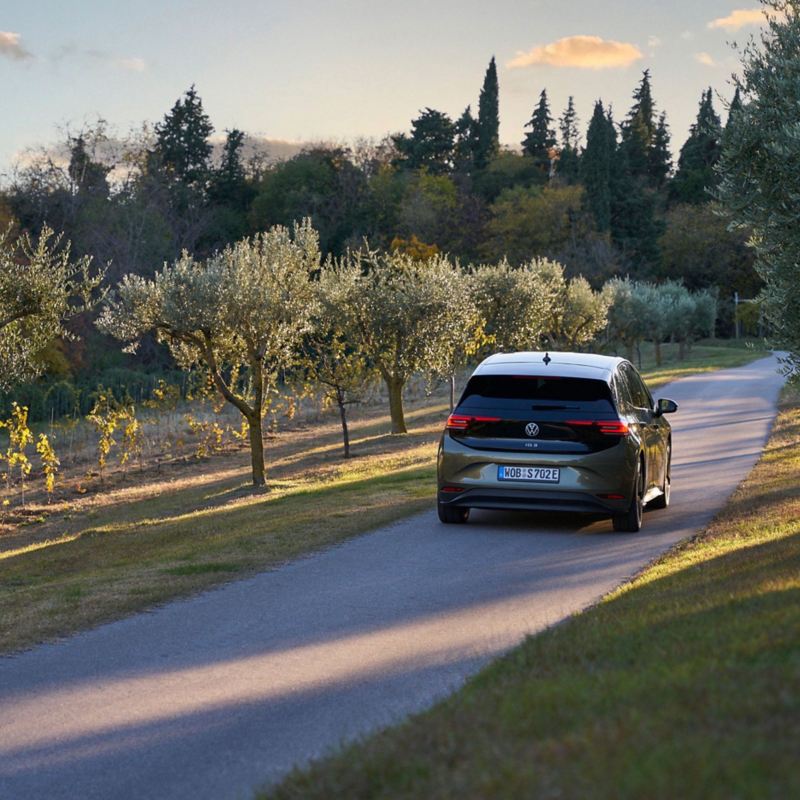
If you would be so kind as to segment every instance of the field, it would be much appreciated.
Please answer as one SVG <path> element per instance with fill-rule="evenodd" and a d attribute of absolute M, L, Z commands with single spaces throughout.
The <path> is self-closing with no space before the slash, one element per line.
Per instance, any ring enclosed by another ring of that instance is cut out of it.
<path fill-rule="evenodd" d="M 296 419 L 268 441 L 269 492 L 253 492 L 249 485 L 249 459 L 241 445 L 202 459 L 188 457 L 154 461 L 126 470 L 109 470 L 104 482 L 87 481 L 84 463 L 67 470 L 57 502 L 48 506 L 39 487 L 29 501 L 21 523 L 3 525 L 0 541 L 0 652 L 7 652 L 141 610 L 158 603 L 273 566 L 430 507 L 435 494 L 434 463 L 436 444 L 448 410 L 444 390 L 408 403 L 409 436 L 389 436 L 389 419 L 382 405 L 360 409 L 352 425 L 354 459 L 342 460 L 339 425 L 333 415 L 311 420 Z M 674 351 L 666 345 L 664 366 L 657 373 L 652 370 L 652 353 L 643 350 L 643 368 L 654 386 L 688 371 L 734 366 L 762 355 L 758 350 L 715 344 L 696 345 L 686 362 L 677 362 Z"/>

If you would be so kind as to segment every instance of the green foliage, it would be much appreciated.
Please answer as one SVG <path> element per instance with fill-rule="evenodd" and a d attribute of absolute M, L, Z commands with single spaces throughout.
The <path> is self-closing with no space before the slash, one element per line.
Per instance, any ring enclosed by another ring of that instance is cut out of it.
<path fill-rule="evenodd" d="M 606 325 L 609 300 L 607 295 L 593 290 L 588 281 L 581 276 L 564 283 L 561 295 L 555 305 L 556 326 L 552 332 L 553 344 L 560 349 L 571 350 L 579 350 L 592 344 Z"/>
<path fill-rule="evenodd" d="M 574 98 L 570 95 L 568 105 L 558 122 L 560 137 L 560 147 L 558 156 L 557 173 L 561 180 L 571 185 L 578 181 L 580 173 L 580 137 L 577 113 L 574 106 Z"/>
<path fill-rule="evenodd" d="M 208 116 L 203 110 L 202 101 L 193 84 L 175 103 L 169 113 L 155 126 L 156 142 L 154 153 L 158 166 L 162 169 L 175 181 L 192 188 L 205 189 L 210 176 L 210 163 L 211 145 L 209 140 L 213 127 Z"/>
<path fill-rule="evenodd" d="M 516 269 L 504 261 L 499 264 L 479 267 L 474 274 L 474 289 L 480 310 L 486 322 L 486 334 L 493 350 L 505 352 L 537 350 L 552 331 L 558 329 L 558 302 L 564 287 L 563 268 L 557 263 L 544 259 L 534 259 Z"/>
<path fill-rule="evenodd" d="M 476 175 L 473 181 L 474 191 L 484 200 L 489 203 L 493 202 L 505 189 L 522 188 L 542 185 L 544 181 L 542 173 L 537 170 L 535 163 L 531 159 L 507 149 L 499 151 L 483 170 Z"/>
<path fill-rule="evenodd" d="M 543 175 L 548 176 L 551 168 L 551 161 L 554 156 L 555 147 L 557 142 L 555 131 L 552 127 L 553 119 L 550 113 L 546 90 L 542 90 L 539 102 L 532 115 L 531 119 L 524 127 L 532 129 L 526 134 L 522 144 L 522 149 L 524 154 L 532 158 L 537 168 Z"/>
<path fill-rule="evenodd" d="M 319 268 L 319 238 L 307 219 L 291 232 L 280 225 L 250 239 L 244 239 L 205 261 L 197 261 L 187 253 L 149 280 L 134 275 L 127 276 L 97 322 L 101 330 L 133 345 L 151 330 L 168 345 L 177 363 L 187 371 L 198 365 L 207 371 L 221 395 L 239 410 L 249 424 L 254 486 L 264 484 L 262 417 L 265 410 L 265 392 L 278 371 L 294 362 L 301 340 L 309 325 L 313 298 L 310 276 Z M 246 370 L 248 380 L 247 391 L 240 389 L 238 376 Z"/>
<path fill-rule="evenodd" d="M 658 240 L 663 231 L 663 225 L 656 215 L 656 198 L 653 192 L 645 187 L 644 182 L 632 173 L 628 165 L 627 148 L 621 147 L 617 150 L 610 181 L 611 201 L 611 238 L 619 250 L 624 261 L 639 274 L 652 269 L 659 259 Z"/>
<path fill-rule="evenodd" d="M 717 300 L 715 294 L 706 290 L 692 293 L 678 281 L 667 281 L 661 285 L 616 278 L 611 280 L 604 286 L 603 291 L 608 307 L 608 321 L 607 334 L 610 341 L 617 343 L 625 348 L 627 357 L 632 360 L 634 351 L 644 339 L 653 340 L 656 350 L 656 364 L 661 365 L 660 344 L 669 338 L 679 343 L 681 359 L 685 354 L 685 347 L 696 339 L 713 335 L 717 313 Z"/>
<path fill-rule="evenodd" d="M 597 229 L 601 232 L 609 231 L 611 223 L 611 174 L 616 145 L 616 136 L 613 126 L 609 124 L 602 101 L 597 100 L 587 133 L 587 143 L 580 164 L 580 175 L 585 188 L 585 202 L 595 221 Z"/>
<path fill-rule="evenodd" d="M 660 174 L 655 176 L 651 173 L 654 157 L 653 152 L 656 140 L 657 125 L 655 119 L 655 106 L 652 95 L 649 70 L 645 70 L 642 79 L 633 96 L 634 102 L 622 127 L 622 144 L 631 176 L 653 183 L 657 177 L 664 178 Z"/>
<path fill-rule="evenodd" d="M 309 218 L 319 233 L 321 249 L 336 253 L 343 252 L 351 241 L 359 240 L 363 223 L 367 191 L 366 180 L 353 164 L 347 151 L 339 148 L 315 148 L 304 152 L 290 160 L 276 165 L 264 174 L 250 212 L 250 221 L 255 230 L 263 230 L 275 225 L 290 227 L 295 220 Z"/>
<path fill-rule="evenodd" d="M 566 248 L 570 241 L 585 238 L 592 225 L 582 211 L 583 199 L 583 189 L 578 186 L 549 186 L 542 189 L 527 189 L 520 187 L 505 190 L 491 207 L 491 217 L 487 225 L 482 254 L 488 261 L 499 261 L 506 257 L 513 266 L 528 261 L 535 256 L 554 256 Z"/>
<path fill-rule="evenodd" d="M 670 197 L 677 202 L 693 204 L 701 204 L 707 202 L 711 193 L 716 188 L 718 181 L 715 168 L 720 156 L 722 131 L 720 119 L 714 110 L 712 91 L 710 88 L 702 94 L 697 119 L 691 128 L 690 135 L 681 150 L 676 173 L 670 187 Z"/>
<path fill-rule="evenodd" d="M 724 331 L 729 335 L 733 334 L 733 306 L 731 300 L 734 292 L 738 292 L 743 299 L 758 296 L 763 284 L 754 268 L 755 253 L 747 246 L 748 234 L 745 229 L 730 230 L 718 209 L 711 205 L 677 205 L 667 210 L 665 230 L 659 241 L 661 262 L 658 271 L 659 277 L 683 276 L 684 284 L 693 291 L 718 287 L 728 302 L 721 304 L 720 315 Z"/>
<path fill-rule="evenodd" d="M 757 252 L 756 268 L 765 282 L 765 311 L 780 345 L 791 352 L 787 367 L 794 378 L 800 377 L 800 228 L 797 223 L 797 198 L 800 194 L 800 44 L 800 3 L 795 0 L 764 0 L 764 9 L 774 12 L 760 42 L 752 42 L 743 53 L 741 88 L 745 99 L 742 108 L 731 114 L 731 124 L 725 134 L 719 169 L 721 180 L 719 194 L 736 226 L 745 226 L 752 230 L 751 243 Z"/>
<path fill-rule="evenodd" d="M 91 260 L 88 256 L 72 260 L 69 243 L 62 246 L 62 238 L 46 227 L 35 242 L 25 233 L 16 241 L 11 238 L 10 231 L 0 232 L 0 389 L 37 375 L 43 369 L 43 351 L 56 337 L 68 337 L 72 335 L 65 326 L 65 321 L 91 307 L 94 301 L 92 295 L 99 285 L 103 273 L 91 275 Z"/>
<path fill-rule="evenodd" d="M 438 244 L 446 238 L 450 220 L 458 203 L 458 191 L 453 179 L 448 175 L 432 174 L 425 170 L 406 176 L 404 193 L 398 209 L 397 223 L 399 232 L 409 236 L 415 235 L 424 241 Z"/>
<path fill-rule="evenodd" d="M 479 97 L 479 109 L 477 125 L 477 140 L 478 146 L 475 159 L 476 165 L 479 169 L 483 169 L 496 155 L 499 151 L 499 88 L 495 58 L 492 57 L 486 71 L 482 88 Z"/>
<path fill-rule="evenodd" d="M 338 408 L 342 425 L 345 458 L 350 458 L 350 444 L 347 417 L 347 406 L 360 402 L 369 382 L 375 375 L 375 369 L 362 350 L 355 345 L 359 338 L 355 317 L 349 312 L 354 287 L 352 280 L 340 280 L 341 269 L 330 263 L 322 271 L 318 282 L 315 287 L 316 299 L 312 320 L 303 342 L 301 366 L 307 381 L 322 387 L 325 400 Z M 416 258 L 426 258 L 421 254 L 410 256 Z M 356 277 L 347 272 L 348 279 Z"/>
<path fill-rule="evenodd" d="M 472 174 L 475 168 L 479 147 L 479 129 L 477 120 L 472 116 L 471 107 L 467 106 L 461 117 L 456 122 L 454 128 L 454 141 L 453 158 L 454 170 L 458 173 L 466 175 Z"/>
<path fill-rule="evenodd" d="M 441 371 L 445 352 L 450 363 L 455 363 L 465 324 L 464 309 L 469 305 L 458 300 L 466 282 L 460 269 L 444 256 L 437 255 L 421 261 L 400 252 L 384 253 L 363 249 L 349 255 L 345 260 L 329 267 L 333 272 L 331 279 L 341 283 L 347 298 L 342 311 L 346 313 L 346 324 L 356 337 L 353 345 L 382 376 L 389 394 L 393 433 L 406 433 L 402 399 L 403 387 L 415 372 Z"/>
<path fill-rule="evenodd" d="M 396 164 L 404 169 L 413 170 L 424 169 L 434 175 L 444 174 L 452 170 L 453 164 L 456 128 L 447 114 L 427 107 L 421 112 L 419 117 L 412 121 L 412 131 L 410 136 L 403 134 L 392 137 L 399 154 Z"/>

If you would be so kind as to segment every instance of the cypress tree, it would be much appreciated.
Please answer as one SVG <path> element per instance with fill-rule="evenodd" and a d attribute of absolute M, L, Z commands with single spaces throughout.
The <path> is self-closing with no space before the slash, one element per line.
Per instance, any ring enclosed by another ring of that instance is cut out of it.
<path fill-rule="evenodd" d="M 650 81 L 650 71 L 645 69 L 642 79 L 633 96 L 634 102 L 622 127 L 622 145 L 625 149 L 630 171 L 633 176 L 649 179 L 650 155 L 656 133 L 655 110 Z"/>
<path fill-rule="evenodd" d="M 580 157 L 579 152 L 580 136 L 578 128 L 578 119 L 574 104 L 574 99 L 571 95 L 568 100 L 568 104 L 558 123 L 560 135 L 560 148 L 558 166 L 558 174 L 568 183 L 573 184 L 579 179 Z"/>
<path fill-rule="evenodd" d="M 478 127 L 476 163 L 477 168 L 485 168 L 492 159 L 499 151 L 499 89 L 495 59 L 493 56 L 486 71 L 479 98 Z"/>
<path fill-rule="evenodd" d="M 209 194 L 215 202 L 244 212 L 250 200 L 252 192 L 247 183 L 244 165 L 241 158 L 241 153 L 244 143 L 245 135 L 243 131 L 234 128 L 228 131 L 223 149 L 219 167 L 215 170 Z"/>
<path fill-rule="evenodd" d="M 735 116 L 738 113 L 742 110 L 743 106 L 741 99 L 740 88 L 737 86 L 735 93 L 730 105 L 729 110 L 728 117 L 725 128 L 725 134 L 727 135 L 730 129 Z"/>
<path fill-rule="evenodd" d="M 587 133 L 586 146 L 580 162 L 580 176 L 585 188 L 585 202 L 594 219 L 598 230 L 602 232 L 609 230 L 611 217 L 611 199 L 610 188 L 612 155 L 616 147 L 616 135 L 613 125 L 609 126 L 609 119 L 606 114 L 602 101 L 597 100 Z"/>
<path fill-rule="evenodd" d="M 659 255 L 658 239 L 663 231 L 663 227 L 655 218 L 655 194 L 645 188 L 641 179 L 633 175 L 628 162 L 628 151 L 623 145 L 616 149 L 611 171 L 610 192 L 610 221 L 611 239 L 621 252 L 624 259 L 630 266 L 634 274 L 646 272 L 648 267 L 656 263 Z"/>
<path fill-rule="evenodd" d="M 455 139 L 454 150 L 454 167 L 456 172 L 463 174 L 470 174 L 474 168 L 479 145 L 478 138 L 478 124 L 472 115 L 471 107 L 467 106 L 460 118 L 456 122 L 454 128 Z"/>
<path fill-rule="evenodd" d="M 533 158 L 536 168 L 545 175 L 549 175 L 551 160 L 551 152 L 556 144 L 555 131 L 551 128 L 553 120 L 550 111 L 546 91 L 544 89 L 540 95 L 539 103 L 533 112 L 531 119 L 525 126 L 531 128 L 522 142 L 523 153 Z"/>
<path fill-rule="evenodd" d="M 666 119 L 666 113 L 662 113 L 655 131 L 653 143 L 649 153 L 649 159 L 648 176 L 651 184 L 659 189 L 664 185 L 672 170 L 672 155 L 670 149 L 671 137 Z"/>
<path fill-rule="evenodd" d="M 670 187 L 670 197 L 677 202 L 697 204 L 707 202 L 710 198 L 708 193 L 718 185 L 718 179 L 714 168 L 720 157 L 722 133 L 721 122 L 713 107 L 713 94 L 710 88 L 701 96 L 697 118 L 690 130 L 689 137 L 682 147 L 675 176 Z"/>

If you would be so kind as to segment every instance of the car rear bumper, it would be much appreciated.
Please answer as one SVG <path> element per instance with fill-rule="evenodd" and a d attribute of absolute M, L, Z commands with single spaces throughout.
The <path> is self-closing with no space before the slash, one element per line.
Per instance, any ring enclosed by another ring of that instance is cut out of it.
<path fill-rule="evenodd" d="M 630 505 L 629 500 L 610 500 L 583 492 L 549 490 L 545 488 L 505 489 L 479 487 L 455 493 L 442 491 L 438 491 L 438 502 L 449 506 L 472 508 L 502 510 L 577 512 L 601 514 L 611 514 L 625 510 Z"/>

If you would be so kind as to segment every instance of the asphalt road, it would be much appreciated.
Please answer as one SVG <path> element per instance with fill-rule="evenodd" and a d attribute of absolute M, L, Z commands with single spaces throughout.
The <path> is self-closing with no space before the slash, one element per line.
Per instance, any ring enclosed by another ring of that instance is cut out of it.
<path fill-rule="evenodd" d="M 0 658 L 0 799 L 30 798 L 248 798 L 259 784 L 279 779 L 294 764 L 320 754 L 339 743 L 425 707 L 456 688 L 485 663 L 531 634 L 592 603 L 670 546 L 706 524 L 757 460 L 774 417 L 775 401 L 782 382 L 771 358 L 750 366 L 682 380 L 656 393 L 679 401 L 682 410 L 675 416 L 673 505 L 666 511 L 648 513 L 641 534 L 614 534 L 609 522 L 519 514 L 475 512 L 468 526 L 442 526 L 431 511 L 273 571 L 12 657 Z"/>

